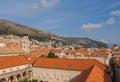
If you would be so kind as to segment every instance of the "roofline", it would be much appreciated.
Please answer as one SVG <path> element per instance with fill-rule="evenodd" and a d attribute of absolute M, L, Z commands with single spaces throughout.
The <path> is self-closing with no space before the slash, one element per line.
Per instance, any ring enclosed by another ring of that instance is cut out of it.
<path fill-rule="evenodd" d="M 37 66 L 33 66 L 31 67 L 41 68 L 54 69 L 67 70 L 69 70 L 74 71 L 72 70 L 77 71 L 85 71 L 83 70 L 71 69 L 60 68 L 56 68 L 44 67 Z"/>
<path fill-rule="evenodd" d="M 5 68 L 0 68 L 0 70 L 9 68 L 19 66 L 28 64 L 30 63 L 27 63 L 23 64 L 14 66 L 10 66 Z"/>

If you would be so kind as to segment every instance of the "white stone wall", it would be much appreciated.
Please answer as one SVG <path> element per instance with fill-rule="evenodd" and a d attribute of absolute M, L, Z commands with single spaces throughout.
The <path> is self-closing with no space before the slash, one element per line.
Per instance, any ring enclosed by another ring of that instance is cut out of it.
<path fill-rule="evenodd" d="M 29 53 L 30 49 L 30 42 L 28 36 L 24 36 L 21 41 L 22 41 L 22 48 L 25 52 Z"/>
<path fill-rule="evenodd" d="M 0 43 L 0 47 L 6 47 L 6 44 L 4 43 Z"/>
<path fill-rule="evenodd" d="M 66 58 L 75 59 L 95 59 L 100 62 L 104 64 L 107 64 L 107 59 L 103 57 L 79 57 L 71 56 Z"/>
<path fill-rule="evenodd" d="M 21 54 L 0 54 L 0 56 L 16 56 Z"/>
<path fill-rule="evenodd" d="M 33 75 L 34 79 L 37 79 L 38 81 L 42 81 L 41 80 L 45 82 L 47 81 L 50 82 L 68 82 L 69 81 L 82 72 L 83 71 L 75 71 L 71 70 L 57 69 L 43 68 L 34 67 L 32 68 L 33 70 Z"/>
<path fill-rule="evenodd" d="M 4 68 L 6 69 L 0 69 L 0 75 L 7 73 L 8 73 L 20 70 L 25 69 L 29 67 L 29 64 L 25 64 L 27 65 L 22 65 L 14 67 Z"/>
<path fill-rule="evenodd" d="M 106 60 L 106 65 L 109 65 L 111 63 L 109 62 L 111 57 L 112 57 L 112 54 L 110 52 L 109 55 L 107 59 Z"/>

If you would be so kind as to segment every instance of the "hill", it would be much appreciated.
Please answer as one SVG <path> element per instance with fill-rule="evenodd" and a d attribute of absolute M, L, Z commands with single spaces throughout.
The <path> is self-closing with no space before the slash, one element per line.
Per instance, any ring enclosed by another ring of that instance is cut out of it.
<path fill-rule="evenodd" d="M 11 34 L 19 36 L 24 36 L 26 33 L 30 38 L 31 39 L 35 39 L 39 41 L 47 41 L 54 40 L 56 44 L 57 43 L 61 42 L 63 45 L 75 45 L 79 47 L 85 47 L 89 48 L 100 47 L 107 47 L 107 44 L 97 41 L 87 38 L 78 38 L 68 37 L 70 38 L 66 37 L 61 37 L 51 33 L 47 32 L 44 31 L 39 29 L 30 27 L 23 25 L 19 24 L 6 20 L 1 19 L 0 22 L 0 35 L 7 35 Z"/>

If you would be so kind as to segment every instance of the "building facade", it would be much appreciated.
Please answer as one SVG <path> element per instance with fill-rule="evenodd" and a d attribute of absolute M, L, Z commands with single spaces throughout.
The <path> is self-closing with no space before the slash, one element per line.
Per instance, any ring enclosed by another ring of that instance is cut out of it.
<path fill-rule="evenodd" d="M 23 56 L 1 56 L 0 59 L 0 82 L 17 82 L 22 80 L 26 78 L 26 79 L 30 80 L 35 79 L 39 82 L 72 82 L 75 77 L 79 75 L 87 69 L 94 65 L 96 65 L 101 69 L 103 73 L 106 72 L 106 66 L 96 60 L 90 59 L 69 59 L 53 58 L 30 58 L 28 59 L 27 57 Z M 101 77 L 103 79 L 105 78 L 102 76 L 98 76 Z M 102 82 L 108 82 L 106 81 L 101 81 Z M 99 81 L 95 81 L 95 82 L 99 82 Z"/>
<path fill-rule="evenodd" d="M 32 79 L 32 68 L 31 70 L 32 67 L 28 62 L 26 58 L 23 56 L 2 56 L 4 57 L 0 57 L 0 63 L 1 61 L 0 66 L 0 82 L 17 82 L 26 78 L 31 79 Z"/>

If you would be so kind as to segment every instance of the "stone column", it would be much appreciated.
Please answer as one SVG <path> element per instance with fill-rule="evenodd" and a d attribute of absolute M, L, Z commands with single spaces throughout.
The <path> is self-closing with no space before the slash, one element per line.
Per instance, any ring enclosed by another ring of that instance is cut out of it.
<path fill-rule="evenodd" d="M 4 78 L 6 79 L 6 82 L 8 82 L 8 77 Z"/>
<path fill-rule="evenodd" d="M 14 76 L 14 81 L 17 82 L 18 80 L 17 81 L 17 76 Z"/>
<path fill-rule="evenodd" d="M 24 79 L 23 74 L 24 73 L 20 73 L 21 77 L 21 81 L 22 80 Z"/>

